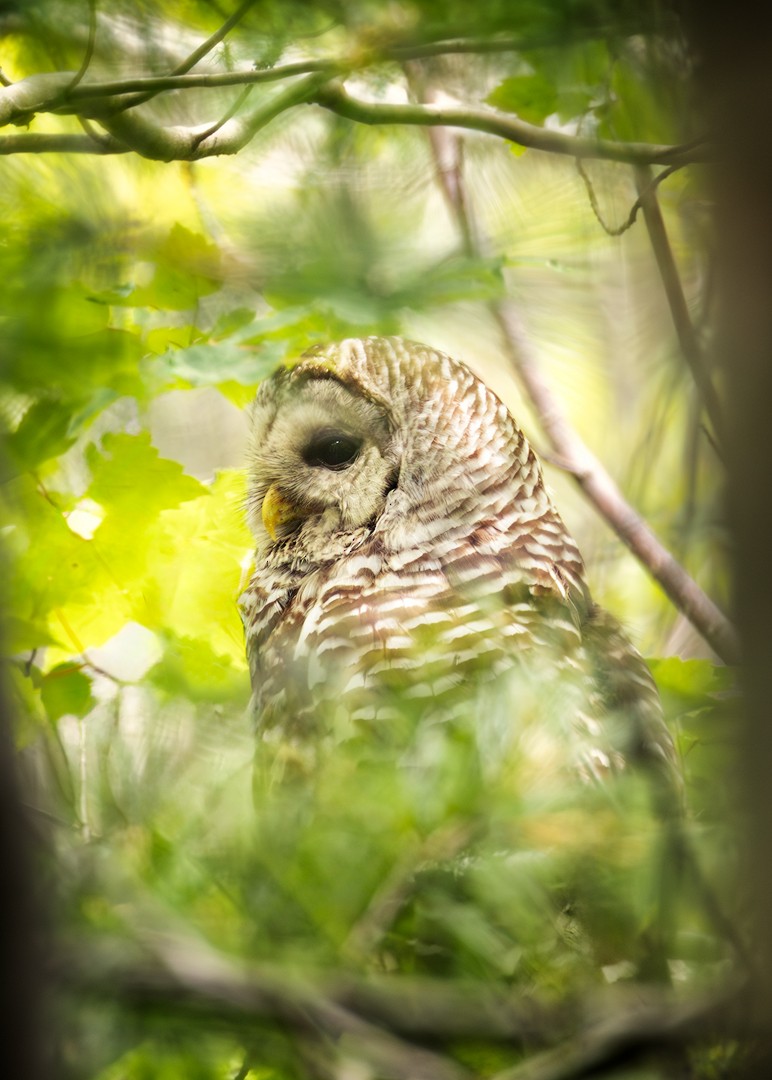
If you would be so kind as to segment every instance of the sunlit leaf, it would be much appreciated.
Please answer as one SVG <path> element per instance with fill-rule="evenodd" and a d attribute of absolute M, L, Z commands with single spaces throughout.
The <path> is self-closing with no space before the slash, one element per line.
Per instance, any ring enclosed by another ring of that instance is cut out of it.
<path fill-rule="evenodd" d="M 554 83 L 543 76 L 538 74 L 513 76 L 507 79 L 488 95 L 487 103 L 501 110 L 514 113 L 527 122 L 542 125 L 546 117 L 557 111 L 558 93 Z"/>
<path fill-rule="evenodd" d="M 42 680 L 40 690 L 42 701 L 49 718 L 53 722 L 65 715 L 84 716 L 89 712 L 95 703 L 91 691 L 91 680 L 79 667 L 69 664 L 62 664 L 49 671 Z"/>

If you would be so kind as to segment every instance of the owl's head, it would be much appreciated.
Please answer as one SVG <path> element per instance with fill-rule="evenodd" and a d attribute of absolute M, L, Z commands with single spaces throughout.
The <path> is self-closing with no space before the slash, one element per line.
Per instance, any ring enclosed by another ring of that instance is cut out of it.
<path fill-rule="evenodd" d="M 302 362 L 292 369 L 282 368 L 262 385 L 252 409 L 252 448 L 250 468 L 249 522 L 257 538 L 264 543 L 280 543 L 325 515 L 331 528 L 348 531 L 360 528 L 377 516 L 398 478 L 399 464 L 387 409 L 337 378 L 332 370 L 318 371 Z"/>
<path fill-rule="evenodd" d="M 324 538 L 380 530 L 386 535 L 408 522 L 439 535 L 449 514 L 475 528 L 486 516 L 498 520 L 515 498 L 526 513 L 543 494 L 538 463 L 519 429 L 499 399 L 463 365 L 425 346 L 395 338 L 351 339 L 307 352 L 295 366 L 281 369 L 262 384 L 253 406 L 248 514 L 259 549 L 308 550 L 311 536 L 317 550 L 323 550 Z"/>

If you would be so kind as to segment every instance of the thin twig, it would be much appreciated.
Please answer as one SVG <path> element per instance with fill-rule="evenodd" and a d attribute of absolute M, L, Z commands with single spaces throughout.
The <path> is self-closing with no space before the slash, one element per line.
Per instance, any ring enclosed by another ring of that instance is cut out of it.
<path fill-rule="evenodd" d="M 723 444 L 724 425 L 719 400 L 709 375 L 699 341 L 690 316 L 679 274 L 655 191 L 652 187 L 650 169 L 643 165 L 636 165 L 634 172 L 636 186 L 653 250 L 682 352 L 687 363 L 719 444 Z"/>
<path fill-rule="evenodd" d="M 205 140 L 209 138 L 222 128 L 226 123 L 236 115 L 244 103 L 252 92 L 252 86 L 245 87 L 222 117 L 196 136 L 193 143 L 194 149 L 197 149 Z"/>
<path fill-rule="evenodd" d="M 89 138 L 94 142 L 101 152 L 108 153 L 112 151 L 115 140 L 109 135 L 96 129 L 92 122 L 80 115 L 77 119 L 80 126 Z M 128 151 L 127 147 L 123 148 Z"/>
<path fill-rule="evenodd" d="M 639 211 L 643 208 L 644 197 L 655 191 L 659 184 L 685 166 L 681 164 L 671 165 L 652 178 L 647 188 L 634 202 L 626 219 L 619 226 L 612 226 L 607 223 L 601 211 L 592 181 L 584 165 L 581 160 L 576 159 L 576 168 L 585 186 L 593 213 L 604 231 L 611 237 L 621 236 L 635 224 Z"/>
<path fill-rule="evenodd" d="M 182 61 L 169 73 L 171 77 L 185 75 L 218 44 L 222 41 L 225 37 L 239 22 L 254 4 L 256 0 L 246 0 L 217 30 Z M 154 96 L 153 91 L 147 90 L 143 93 L 137 94 L 132 97 L 121 102 L 120 108 L 124 109 L 137 107 Z"/>
<path fill-rule="evenodd" d="M 391 927 L 400 909 L 406 902 L 415 884 L 415 873 L 418 867 L 437 861 L 446 861 L 457 855 L 469 844 L 473 831 L 470 826 L 452 823 L 434 831 L 420 844 L 414 847 L 408 846 L 372 898 L 367 908 L 351 929 L 344 943 L 343 955 L 360 960 L 374 953 L 383 937 Z"/>
<path fill-rule="evenodd" d="M 201 88 L 222 88 L 274 82 L 302 75 L 323 72 L 331 76 L 347 68 L 338 60 L 309 60 L 295 62 L 268 69 L 255 70 L 251 69 L 222 72 L 130 77 L 123 79 L 87 83 L 76 88 L 70 96 L 72 102 L 114 97 L 140 92 L 154 93 Z"/>
<path fill-rule="evenodd" d="M 69 93 L 78 86 L 85 75 L 90 65 L 93 56 L 96 38 L 97 25 L 96 14 L 96 0 L 88 0 L 89 6 L 89 26 L 87 43 L 85 53 L 79 69 L 75 74 L 71 82 L 65 91 L 65 95 Z"/>
<path fill-rule="evenodd" d="M 172 70 L 171 75 L 179 75 L 187 73 L 192 68 L 218 44 L 224 39 L 227 35 L 241 20 L 254 5 L 255 0 L 245 0 L 235 12 L 208 38 L 200 45 L 184 60 Z"/>

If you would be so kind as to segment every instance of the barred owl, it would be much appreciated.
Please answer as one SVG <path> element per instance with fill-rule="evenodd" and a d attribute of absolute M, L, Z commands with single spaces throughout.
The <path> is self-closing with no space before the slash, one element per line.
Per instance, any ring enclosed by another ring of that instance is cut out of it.
<path fill-rule="evenodd" d="M 241 602 L 260 741 L 301 762 L 318 739 L 382 738 L 403 724 L 406 713 L 418 723 L 438 723 L 466 710 L 482 730 L 489 721 L 495 700 L 505 697 L 505 722 L 516 733 L 521 712 L 562 693 L 566 739 L 575 741 L 577 769 L 599 778 L 636 756 L 666 763 L 673 753 L 649 669 L 613 620 L 591 601 L 580 553 L 551 501 L 535 454 L 504 405 L 466 366 L 427 346 L 395 338 L 369 338 L 309 349 L 294 367 L 281 369 L 261 385 L 253 409 L 247 516 L 256 539 L 255 571 Z M 508 690 L 513 672 L 528 680 L 529 691 Z"/>

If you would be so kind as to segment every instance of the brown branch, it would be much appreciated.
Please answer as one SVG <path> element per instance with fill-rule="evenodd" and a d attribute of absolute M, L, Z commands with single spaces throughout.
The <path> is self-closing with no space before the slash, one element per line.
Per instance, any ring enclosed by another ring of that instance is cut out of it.
<path fill-rule="evenodd" d="M 661 586 L 676 608 L 683 613 L 720 658 L 729 663 L 738 663 L 740 656 L 737 635 L 731 623 L 664 546 L 640 515 L 632 508 L 602 463 L 589 449 L 571 425 L 565 413 L 544 379 L 515 309 L 510 301 L 490 305 L 500 328 L 506 353 L 539 418 L 548 440 L 593 505 L 638 560 Z"/>
<path fill-rule="evenodd" d="M 500 330 L 506 355 L 538 417 L 550 445 L 564 468 L 572 474 L 594 507 L 638 560 L 661 586 L 676 608 L 686 616 L 719 657 L 728 663 L 738 662 L 740 657 L 739 643 L 733 625 L 665 547 L 642 518 L 630 505 L 605 467 L 580 438 L 543 376 L 514 304 L 507 300 L 490 303 L 489 308 Z M 441 148 L 436 131 L 432 142 L 441 188 L 470 254 L 478 253 L 484 243 L 466 196 L 457 137 Z M 457 166 L 453 169 L 442 159 L 455 152 Z M 650 178 L 641 193 L 642 200 L 652 194 Z"/>
<path fill-rule="evenodd" d="M 648 232 L 683 356 L 687 363 L 719 444 L 723 444 L 724 425 L 719 400 L 709 375 L 698 337 L 690 316 L 679 273 L 668 237 L 662 213 L 654 190 L 650 170 L 645 166 L 639 165 L 634 168 L 635 181 Z"/>

